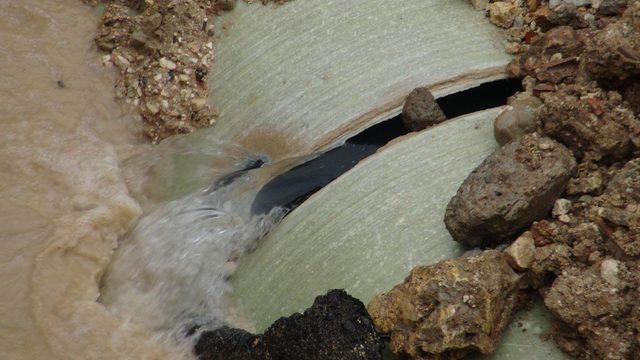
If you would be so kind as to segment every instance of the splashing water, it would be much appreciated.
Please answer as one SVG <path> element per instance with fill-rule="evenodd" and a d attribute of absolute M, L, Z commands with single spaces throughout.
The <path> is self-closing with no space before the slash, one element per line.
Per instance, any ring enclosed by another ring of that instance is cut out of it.
<path fill-rule="evenodd" d="M 178 339 L 195 327 L 212 328 L 239 320 L 225 296 L 231 289 L 226 281 L 242 253 L 252 250 L 252 246 L 282 219 L 290 208 L 352 167 L 359 161 L 374 152 L 379 146 L 364 144 L 347 144 L 316 156 L 283 160 L 275 164 L 267 164 L 267 159 L 252 155 L 237 146 L 213 143 L 206 147 L 183 144 L 177 147 L 175 143 L 170 147 L 160 147 L 147 154 L 130 160 L 125 166 L 132 192 L 147 208 L 146 215 L 118 248 L 103 280 L 100 301 L 113 311 L 157 331 L 172 333 Z M 182 196 L 212 178 L 204 189 Z M 245 327 L 251 327 L 243 318 Z M 139 182 L 132 185 L 132 179 Z"/>
<path fill-rule="evenodd" d="M 212 185 L 200 191 L 160 205 L 143 218 L 118 249 L 103 280 L 101 300 L 108 308 L 158 331 L 167 331 L 176 335 L 195 325 L 205 324 L 215 326 L 225 321 L 228 315 L 224 309 L 224 295 L 230 289 L 225 280 L 229 274 L 235 259 L 283 217 L 285 211 L 277 206 L 265 214 L 252 215 L 250 210 L 253 199 L 272 168 L 252 170 L 241 169 L 217 178 Z M 260 161 L 252 160 L 248 168 L 260 166 Z"/>

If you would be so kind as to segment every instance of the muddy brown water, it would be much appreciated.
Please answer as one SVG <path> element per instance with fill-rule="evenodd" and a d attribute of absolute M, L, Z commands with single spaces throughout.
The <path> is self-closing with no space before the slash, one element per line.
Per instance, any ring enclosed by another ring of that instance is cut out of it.
<path fill-rule="evenodd" d="M 131 112 L 114 101 L 112 70 L 101 66 L 100 55 L 91 42 L 98 22 L 94 11 L 77 0 L 1 0 L 0 5 L 0 169 L 0 282 L 4 285 L 0 295 L 0 354 L 3 359 L 59 359 L 120 358 L 175 359 L 184 356 L 175 347 L 109 312 L 98 301 L 98 282 L 119 239 L 140 214 L 140 207 L 129 194 L 120 171 L 121 160 L 141 148 L 136 139 Z"/>

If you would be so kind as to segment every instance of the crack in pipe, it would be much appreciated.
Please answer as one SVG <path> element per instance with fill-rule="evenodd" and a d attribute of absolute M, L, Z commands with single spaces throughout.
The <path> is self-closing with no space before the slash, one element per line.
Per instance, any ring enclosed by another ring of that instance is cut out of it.
<path fill-rule="evenodd" d="M 373 154 L 379 149 L 395 138 L 411 133 L 403 124 L 401 114 L 388 120 L 381 122 L 366 129 L 345 141 L 345 144 L 321 154 L 299 165 L 271 180 L 259 191 L 252 206 L 252 214 L 265 214 L 275 207 L 282 207 L 291 211 L 300 205 L 316 192 L 352 168 L 365 158 Z M 475 112 L 505 105 L 509 97 L 522 90 L 520 82 L 516 80 L 505 79 L 486 83 L 477 87 L 442 97 L 436 100 L 448 119 Z"/>

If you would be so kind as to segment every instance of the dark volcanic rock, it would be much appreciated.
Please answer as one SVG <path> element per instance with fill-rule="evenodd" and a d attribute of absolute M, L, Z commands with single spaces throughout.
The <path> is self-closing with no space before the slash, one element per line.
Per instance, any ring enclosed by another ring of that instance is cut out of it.
<path fill-rule="evenodd" d="M 454 240 L 473 247 L 484 247 L 496 245 L 508 239 L 533 222 L 543 218 L 552 208 L 556 199 L 562 194 L 568 181 L 575 169 L 576 163 L 570 151 L 563 145 L 551 139 L 534 134 L 530 134 L 508 144 L 495 152 L 470 174 L 448 205 L 445 216 L 445 223 Z"/>
<path fill-rule="evenodd" d="M 412 131 L 420 131 L 446 120 L 446 117 L 428 88 L 423 87 L 414 89 L 407 97 L 402 112 L 402 117 L 404 125 Z"/>
<path fill-rule="evenodd" d="M 287 318 L 280 318 L 262 335 L 253 335 L 241 330 L 225 328 L 203 333 L 195 348 L 196 353 L 200 359 L 213 360 L 225 359 L 234 360 L 294 360 L 371 360 L 382 359 L 383 340 L 375 330 L 371 319 L 362 303 L 342 290 L 332 290 L 325 295 L 317 297 L 313 305 L 302 314 L 297 313 Z"/>
<path fill-rule="evenodd" d="M 235 360 L 258 359 L 264 358 L 264 345 L 260 336 L 254 335 L 243 330 L 226 327 L 222 327 L 213 331 L 204 332 L 195 347 L 195 352 L 199 359 L 206 360 Z"/>

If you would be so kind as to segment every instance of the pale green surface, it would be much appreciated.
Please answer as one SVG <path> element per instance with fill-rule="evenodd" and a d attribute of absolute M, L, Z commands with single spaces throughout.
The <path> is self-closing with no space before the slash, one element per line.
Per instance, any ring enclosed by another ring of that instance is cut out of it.
<path fill-rule="evenodd" d="M 343 288 L 366 303 L 376 294 L 388 290 L 405 278 L 412 267 L 433 263 L 459 255 L 462 250 L 450 237 L 442 222 L 446 205 L 466 176 L 490 153 L 497 147 L 492 134 L 492 123 L 499 109 L 495 109 L 459 118 L 400 141 L 366 160 L 319 192 L 288 216 L 276 230 L 251 254 L 242 259 L 238 271 L 233 275 L 234 297 L 251 320 L 256 322 L 257 330 L 262 330 L 279 317 L 307 308 L 316 296 L 334 288 Z M 512 326 L 496 359 L 560 359 L 551 343 L 541 341 L 539 336 L 547 325 L 545 319 L 529 314 L 526 321 L 527 333 Z"/>
<path fill-rule="evenodd" d="M 570 359 L 565 355 L 553 344 L 553 340 L 542 340 L 541 337 L 547 334 L 550 327 L 552 316 L 544 306 L 541 299 L 536 300 L 533 310 L 523 310 L 516 315 L 512 323 L 507 329 L 504 334 L 500 348 L 496 352 L 490 356 L 477 356 L 473 359 L 509 360 L 539 360 Z"/>
<path fill-rule="evenodd" d="M 285 148 L 287 156 L 297 155 L 327 146 L 363 128 L 398 112 L 403 98 L 415 87 L 438 84 L 436 93 L 441 95 L 477 85 L 488 80 L 504 77 L 503 68 L 511 58 L 504 52 L 504 36 L 502 31 L 490 24 L 482 12 L 477 12 L 465 0 L 301 0 L 279 6 L 238 3 L 236 9 L 217 20 L 216 60 L 211 85 L 212 102 L 220 109 L 220 120 L 214 128 L 198 132 L 195 136 L 237 140 L 256 151 L 263 151 L 275 157 L 282 156 Z M 251 136 L 257 136 L 259 140 L 242 141 Z M 222 23 L 229 29 L 222 30 Z"/>
<path fill-rule="evenodd" d="M 241 260 L 239 270 L 232 276 L 236 296 L 249 317 L 262 329 L 279 317 L 303 309 L 309 305 L 316 296 L 331 288 L 344 288 L 351 294 L 366 303 L 376 294 L 388 290 L 405 278 L 413 267 L 432 263 L 459 255 L 462 250 L 450 237 L 443 224 L 444 211 L 448 202 L 466 176 L 490 153 L 497 147 L 492 135 L 492 121 L 498 110 L 490 110 L 461 118 L 455 119 L 389 146 L 377 154 L 368 158 L 313 196 L 284 220 L 268 238 L 264 239 L 256 251 Z"/>

